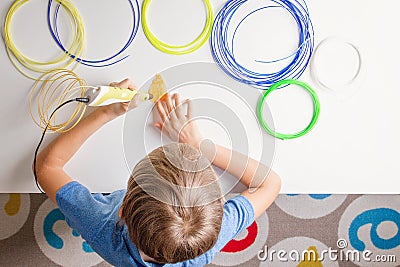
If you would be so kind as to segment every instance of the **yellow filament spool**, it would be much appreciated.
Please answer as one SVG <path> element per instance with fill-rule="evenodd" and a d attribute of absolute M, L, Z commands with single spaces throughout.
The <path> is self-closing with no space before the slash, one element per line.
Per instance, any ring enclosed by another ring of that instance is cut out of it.
<path fill-rule="evenodd" d="M 150 43 L 156 48 L 161 51 L 169 54 L 178 55 L 187 54 L 193 52 L 201 47 L 209 38 L 211 34 L 214 18 L 212 6 L 210 0 L 203 0 L 204 4 L 206 8 L 207 16 L 205 25 L 203 30 L 197 38 L 189 43 L 184 45 L 171 45 L 161 41 L 151 31 L 147 22 L 147 14 L 149 6 L 151 0 L 144 0 L 142 7 L 142 27 L 145 34 Z"/>
<path fill-rule="evenodd" d="M 56 68 L 66 68 L 72 64 L 76 59 L 70 57 L 70 53 L 78 56 L 78 57 L 84 53 L 86 41 L 84 31 L 83 21 L 76 7 L 68 0 L 54 0 L 62 6 L 67 12 L 68 18 L 69 18 L 73 35 L 69 45 L 68 53 L 63 52 L 53 60 L 47 61 L 38 61 L 27 56 L 26 56 L 18 49 L 13 40 L 12 25 L 12 18 L 19 8 L 25 4 L 29 0 L 16 0 L 9 9 L 4 22 L 4 41 L 9 58 L 17 70 L 25 76 L 36 81 L 36 78 L 32 77 L 25 69 L 38 73 L 45 73 Z"/>
<path fill-rule="evenodd" d="M 30 110 L 30 114 L 34 122 L 43 130 L 48 129 L 59 133 L 66 132 L 71 129 L 80 121 L 84 114 L 86 109 L 86 104 L 79 102 L 77 104 L 71 115 L 63 122 L 59 123 L 56 120 L 56 115 L 55 113 L 51 119 L 50 117 L 53 110 L 67 100 L 78 97 L 84 97 L 87 88 L 95 88 L 92 86 L 88 86 L 85 81 L 79 77 L 72 71 L 64 69 L 55 69 L 44 74 L 36 81 L 31 90 L 29 100 Z M 37 103 L 37 119 L 33 114 L 35 98 Z"/>

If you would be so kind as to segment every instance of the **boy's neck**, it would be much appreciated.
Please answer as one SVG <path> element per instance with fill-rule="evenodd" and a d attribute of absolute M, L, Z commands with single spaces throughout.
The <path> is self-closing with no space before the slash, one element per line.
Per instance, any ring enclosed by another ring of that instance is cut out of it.
<path fill-rule="evenodd" d="M 142 259 L 146 262 L 147 262 L 160 263 L 158 262 L 154 259 L 148 256 L 142 251 L 139 248 L 138 250 L 140 255 Z M 120 207 L 118 214 L 121 219 L 122 212 L 122 210 Z"/>
<path fill-rule="evenodd" d="M 148 256 L 142 251 L 139 249 L 138 250 L 140 255 L 142 259 L 146 262 L 147 262 L 160 263 L 158 262 L 154 259 Z"/>

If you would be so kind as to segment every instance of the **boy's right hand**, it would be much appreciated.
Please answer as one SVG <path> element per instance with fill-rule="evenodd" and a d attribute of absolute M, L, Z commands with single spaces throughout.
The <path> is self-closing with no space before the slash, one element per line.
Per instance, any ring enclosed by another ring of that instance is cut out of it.
<path fill-rule="evenodd" d="M 194 120 L 192 120 L 192 105 L 190 100 L 188 99 L 182 103 L 180 99 L 178 94 L 168 95 L 164 98 L 160 99 L 156 104 L 157 109 L 162 121 L 161 123 L 156 123 L 153 125 L 162 131 L 162 132 L 167 134 L 170 139 L 177 142 L 186 143 L 198 149 L 200 148 L 202 137 Z M 187 103 L 187 111 L 185 115 L 183 105 Z"/>

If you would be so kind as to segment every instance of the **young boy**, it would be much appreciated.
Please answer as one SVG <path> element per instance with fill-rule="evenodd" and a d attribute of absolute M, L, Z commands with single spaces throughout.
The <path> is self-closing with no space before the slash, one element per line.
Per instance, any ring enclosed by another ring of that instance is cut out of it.
<path fill-rule="evenodd" d="M 178 94 L 167 97 L 165 101 L 158 101 L 156 105 L 162 121 L 154 125 L 176 142 L 154 150 L 136 165 L 128 182 L 128 190 L 120 190 L 107 195 L 90 193 L 88 189 L 64 173 L 63 167 L 90 135 L 106 123 L 126 112 L 137 104 L 137 98 L 133 99 L 131 103 L 117 103 L 97 108 L 70 131 L 60 135 L 37 156 L 37 172 L 38 182 L 51 200 L 58 205 L 64 215 L 69 226 L 75 229 L 91 246 L 98 254 L 111 264 L 117 266 L 202 266 L 208 263 L 229 241 L 246 228 L 272 204 L 280 191 L 280 180 L 277 174 L 260 163 L 241 154 L 203 140 L 194 121 L 191 121 L 191 102 L 187 100 L 187 112 L 184 113 Z M 229 172 L 238 178 L 248 189 L 224 203 L 216 175 L 209 163 Z M 133 89 L 134 85 L 127 79 L 119 83 L 111 83 L 112 86 Z"/>

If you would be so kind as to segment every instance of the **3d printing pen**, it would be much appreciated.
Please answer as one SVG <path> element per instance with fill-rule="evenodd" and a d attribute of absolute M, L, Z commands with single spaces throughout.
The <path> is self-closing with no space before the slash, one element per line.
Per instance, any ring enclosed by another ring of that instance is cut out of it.
<path fill-rule="evenodd" d="M 87 90 L 85 97 L 89 98 L 88 106 L 101 106 L 108 105 L 113 103 L 122 102 L 127 102 L 133 99 L 137 93 L 139 96 L 139 101 L 141 102 L 151 100 L 153 97 L 153 95 L 142 91 L 126 89 L 117 87 L 105 86 L 100 86 L 95 88 Z"/>

